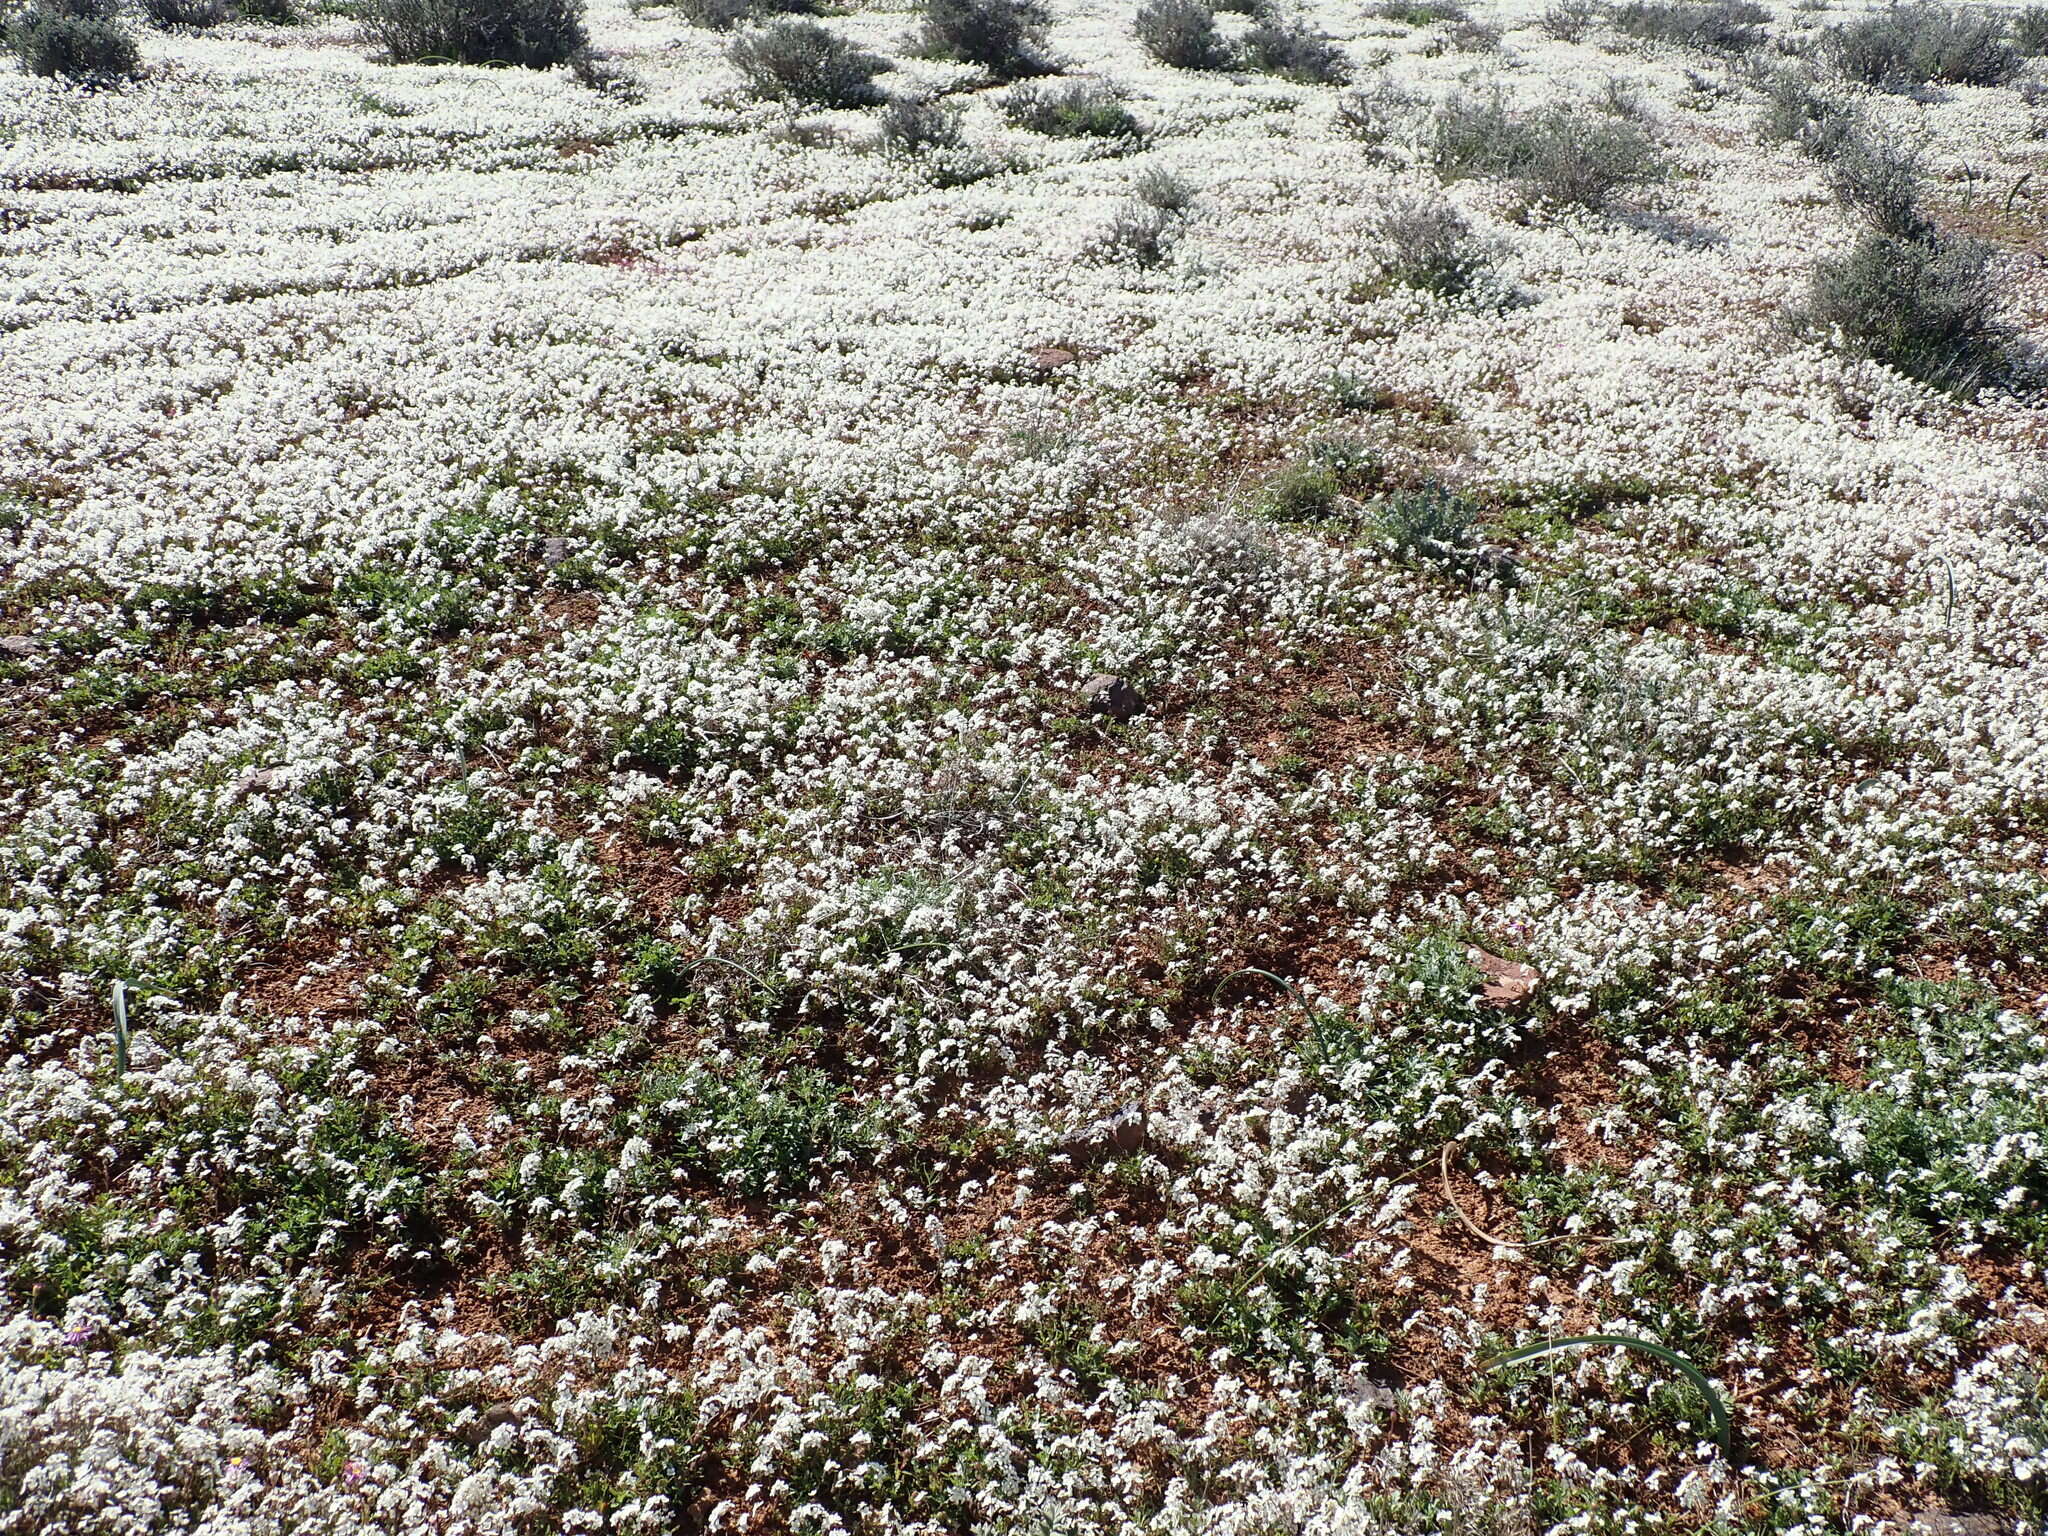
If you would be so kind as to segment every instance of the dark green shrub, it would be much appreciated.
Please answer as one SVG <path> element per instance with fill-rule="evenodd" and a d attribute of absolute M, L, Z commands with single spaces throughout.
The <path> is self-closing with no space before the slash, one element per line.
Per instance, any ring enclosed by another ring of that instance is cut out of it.
<path fill-rule="evenodd" d="M 873 104 L 881 96 L 872 79 L 891 67 L 888 62 L 854 45 L 814 21 L 785 18 L 734 42 L 728 55 L 755 93 L 764 98 L 796 101 L 824 107 L 850 108 Z"/>
<path fill-rule="evenodd" d="M 136 75 L 140 68 L 140 53 L 131 35 L 120 25 L 110 0 L 43 0 L 6 20 L 4 42 L 29 73 L 48 78 L 58 78 L 99 87 Z"/>
<path fill-rule="evenodd" d="M 1349 76 L 1349 67 L 1341 47 L 1329 36 L 1301 20 L 1288 20 L 1272 12 L 1263 13 L 1241 42 L 1243 62 L 1248 68 L 1306 84 L 1334 85 L 1343 83 Z"/>
<path fill-rule="evenodd" d="M 1846 256 L 1819 264 L 1804 308 L 1795 313 L 1795 321 L 1850 354 L 1883 363 L 1912 378 L 1966 399 L 2008 369 L 2010 336 L 1997 317 L 1998 302 L 1989 248 L 1977 243 L 1905 238 L 1874 231 L 1866 233 Z"/>
<path fill-rule="evenodd" d="M 1631 36 L 1688 47 L 1733 52 L 1752 50 L 1764 41 L 1771 16 L 1769 9 L 1753 0 L 1637 0 L 1619 7 L 1612 16 L 1617 29 Z"/>
<path fill-rule="evenodd" d="M 1315 443 L 1272 475 L 1259 498 L 1259 511 L 1272 520 L 1285 523 L 1313 522 L 1331 516 L 1344 496 L 1362 493 L 1379 485 L 1385 469 L 1380 459 L 1368 446 L 1350 437 L 1331 437 Z"/>
<path fill-rule="evenodd" d="M 1828 30 L 1822 42 L 1822 55 L 1849 79 L 1894 92 L 1932 83 L 1998 85 L 2010 80 L 2021 68 L 2020 55 L 2005 38 L 2002 18 L 1994 12 L 1976 12 L 1927 0 L 1911 0 Z"/>
<path fill-rule="evenodd" d="M 1094 137 L 1137 141 L 1144 132 L 1113 85 L 1100 80 L 1078 80 L 1054 86 L 1023 86 L 1010 91 L 1001 105 L 1005 117 L 1013 126 L 1051 137 Z"/>
<path fill-rule="evenodd" d="M 1222 70 L 1231 67 L 1232 55 L 1217 29 L 1214 12 L 1205 0 L 1148 0 L 1136 14 L 1134 29 L 1139 42 L 1153 58 L 1171 67 L 1199 70 Z"/>
<path fill-rule="evenodd" d="M 929 57 L 952 59 L 980 66 L 996 78 L 1005 80 L 1056 72 L 1057 66 L 1045 51 L 1045 34 L 1052 18 L 1039 0 L 925 0 L 922 28 L 918 38 L 919 51 Z"/>
<path fill-rule="evenodd" d="M 568 62 L 587 47 L 582 0 L 369 0 L 362 15 L 366 33 L 394 63 L 441 62 L 514 65 L 544 70 Z"/>
<path fill-rule="evenodd" d="M 676 9 L 687 22 L 714 31 L 725 32 L 754 19 L 766 9 L 754 0 L 679 0 Z M 771 7 L 777 12 L 797 12 L 808 10 L 809 6 L 792 4 Z"/>

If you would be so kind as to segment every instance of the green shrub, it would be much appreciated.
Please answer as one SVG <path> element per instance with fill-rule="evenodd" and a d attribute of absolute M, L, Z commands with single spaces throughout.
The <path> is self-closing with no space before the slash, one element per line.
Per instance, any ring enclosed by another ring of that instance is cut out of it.
<path fill-rule="evenodd" d="M 1397 284 L 1453 299 L 1467 293 L 1489 264 L 1489 252 L 1460 213 L 1446 203 L 1417 201 L 1394 204 L 1377 219 L 1376 232 L 1382 247 L 1381 265 L 1387 276 Z"/>
<path fill-rule="evenodd" d="M 131 35 L 119 23 L 111 0 L 42 0 L 7 20 L 3 41 L 31 75 L 63 79 L 90 86 L 101 86 L 134 76 L 140 69 L 140 53 Z"/>
<path fill-rule="evenodd" d="M 1793 317 L 1807 329 L 1830 338 L 1842 351 L 1889 365 L 1909 377 L 1966 398 L 2000 374 L 2009 364 L 2009 333 L 1997 318 L 1997 297 L 1988 248 L 1978 243 L 1904 238 L 1870 230 L 1846 256 L 1821 263 L 1814 274 L 1805 306 Z"/>
<path fill-rule="evenodd" d="M 1337 509 L 1341 498 L 1368 490 L 1379 484 L 1384 471 L 1379 457 L 1364 444 L 1350 437 L 1331 437 L 1318 442 L 1274 473 L 1263 487 L 1258 509 L 1271 520 L 1286 523 L 1314 522 L 1329 516 Z"/>
<path fill-rule="evenodd" d="M 1858 117 L 1851 107 L 1821 92 L 1805 74 L 1790 67 L 1767 74 L 1761 83 L 1766 105 L 1756 127 L 1760 138 L 1770 143 L 1793 143 L 1812 159 L 1831 160 L 1858 131 Z"/>
<path fill-rule="evenodd" d="M 1476 552 L 1477 507 L 1471 499 L 1431 481 L 1420 486 L 1382 496 L 1372 510 L 1377 530 L 1397 557 L 1407 562 L 1454 566 L 1470 560 Z"/>
<path fill-rule="evenodd" d="M 1598 16 L 1598 9 L 1593 0 L 1557 0 L 1546 8 L 1539 20 L 1539 25 L 1545 33 L 1556 40 L 1575 43 L 1581 41 Z"/>
<path fill-rule="evenodd" d="M 1371 14 L 1383 19 L 1399 22 L 1411 26 L 1427 26 L 1442 22 L 1455 22 L 1467 19 L 1467 9 L 1462 0 L 1388 0 L 1372 9 Z"/>
<path fill-rule="evenodd" d="M 2048 5 L 2032 5 L 2018 13 L 2012 21 L 2012 40 L 2017 52 L 2028 57 L 2037 57 L 2048 53 Z"/>
<path fill-rule="evenodd" d="M 893 153 L 913 155 L 932 150 L 957 148 L 962 142 L 961 110 L 956 106 L 921 97 L 893 100 L 881 116 L 880 133 L 882 145 Z"/>
<path fill-rule="evenodd" d="M 226 20 L 230 13 L 227 0 L 143 0 L 143 13 L 153 25 L 166 28 L 176 27 L 202 29 L 217 25 Z"/>
<path fill-rule="evenodd" d="M 1184 179 L 1166 168 L 1154 165 L 1144 170 L 1133 183 L 1132 193 L 1137 202 L 1166 214 L 1183 217 L 1191 211 L 1197 195 L 1194 187 Z"/>
<path fill-rule="evenodd" d="M 1411 93 L 1382 78 L 1370 86 L 1348 92 L 1340 99 L 1335 118 L 1336 127 L 1347 136 L 1376 150 L 1402 130 L 1419 109 L 1419 103 Z"/>
<path fill-rule="evenodd" d="M 1214 12 L 1205 0 L 1148 0 L 1136 14 L 1134 29 L 1139 42 L 1153 58 L 1171 67 L 1199 70 L 1222 70 L 1231 67 L 1232 55 L 1217 29 Z"/>
<path fill-rule="evenodd" d="M 1883 234 L 1913 240 L 1930 239 L 1936 231 L 1920 209 L 1920 163 L 1917 154 L 1855 133 L 1846 139 L 1835 155 L 1829 177 L 1830 190 L 1841 205 L 1858 213 L 1873 229 Z"/>
<path fill-rule="evenodd" d="M 394 63 L 441 62 L 514 65 L 543 70 L 568 62 L 587 47 L 582 0 L 369 0 L 362 17 L 366 33 Z"/>
<path fill-rule="evenodd" d="M 1667 169 L 1647 136 L 1635 124 L 1554 106 L 1526 115 L 1512 112 L 1499 95 L 1478 99 L 1454 96 L 1441 105 L 1433 119 L 1425 153 L 1435 171 L 1449 181 L 1479 175 L 1514 179 L 1532 203 L 1600 209 L 1623 187 L 1663 177 Z"/>
<path fill-rule="evenodd" d="M 1052 18 L 1039 0 L 925 0 L 922 26 L 918 40 L 919 51 L 928 57 L 951 59 L 980 66 L 996 78 L 1005 80 L 1055 72 L 1058 67 L 1045 52 L 1045 34 Z"/>
<path fill-rule="evenodd" d="M 1339 45 L 1329 36 L 1301 20 L 1289 20 L 1270 12 L 1261 15 L 1242 42 L 1243 61 L 1248 68 L 1306 84 L 1334 85 L 1343 83 L 1349 77 L 1349 66 Z"/>
<path fill-rule="evenodd" d="M 1125 106 L 1115 86 L 1101 80 L 1077 80 L 1054 86 L 1023 86 L 1010 91 L 1001 105 L 1004 116 L 1013 126 L 1050 137 L 1091 137 L 1136 140 L 1144 136 L 1140 124 Z"/>
<path fill-rule="evenodd" d="M 1615 27 L 1628 35 L 1688 47 L 1733 52 L 1747 51 L 1763 43 L 1771 16 L 1768 8 L 1752 0 L 1635 0 L 1618 8 L 1612 16 Z"/>
<path fill-rule="evenodd" d="M 2002 19 L 1995 13 L 1974 12 L 1928 0 L 1911 0 L 1828 30 L 1822 42 L 1822 54 L 1848 79 L 1894 92 L 1932 83 L 1998 85 L 2010 80 L 2021 68 L 2019 53 L 2005 38 Z"/>
<path fill-rule="evenodd" d="M 728 55 L 757 96 L 829 107 L 851 108 L 873 104 L 881 96 L 872 79 L 891 67 L 888 62 L 850 43 L 815 21 L 785 18 L 734 42 Z"/>

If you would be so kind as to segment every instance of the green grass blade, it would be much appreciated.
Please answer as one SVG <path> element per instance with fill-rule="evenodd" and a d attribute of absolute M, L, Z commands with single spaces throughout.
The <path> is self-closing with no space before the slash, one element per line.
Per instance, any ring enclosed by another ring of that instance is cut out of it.
<path fill-rule="evenodd" d="M 1606 1346 L 1629 1348 L 1649 1354 L 1675 1369 L 1695 1387 L 1706 1405 L 1713 1427 L 1713 1437 L 1725 1455 L 1732 1452 L 1733 1431 L 1732 1420 L 1724 1402 L 1704 1373 L 1686 1359 L 1665 1347 L 1643 1339 L 1624 1335 L 1585 1335 L 1567 1337 L 1521 1346 L 1498 1355 L 1483 1363 L 1484 1369 L 1500 1369 L 1576 1348 Z"/>

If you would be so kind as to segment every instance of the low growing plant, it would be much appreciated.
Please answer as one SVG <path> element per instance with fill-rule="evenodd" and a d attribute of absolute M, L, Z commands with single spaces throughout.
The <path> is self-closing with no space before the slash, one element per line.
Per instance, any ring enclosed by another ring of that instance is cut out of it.
<path fill-rule="evenodd" d="M 542 70 L 566 63 L 588 48 L 582 0 L 370 0 L 362 16 L 365 32 L 393 62 L 515 65 Z"/>
<path fill-rule="evenodd" d="M 1196 70 L 1224 70 L 1232 66 L 1232 54 L 1217 29 L 1215 13 L 1206 0 L 1150 0 L 1138 10 L 1133 26 L 1140 43 L 1155 60 L 1172 67 Z"/>
<path fill-rule="evenodd" d="M 999 81 L 1055 72 L 1058 67 L 1046 51 L 1045 38 L 1052 16 L 1038 0 L 925 0 L 922 25 L 917 40 L 918 51 L 927 57 L 950 59 L 979 66 Z"/>
<path fill-rule="evenodd" d="M 1889 7 L 1828 30 L 1821 42 L 1821 55 L 1849 79 L 1885 90 L 1900 91 L 1930 84 L 2000 85 L 2011 79 L 2021 69 L 2020 54 L 2006 38 L 2003 20 L 1995 11 L 1942 4 L 1934 0 L 1896 1 Z"/>
<path fill-rule="evenodd" d="M 1967 399 L 2009 366 L 2010 332 L 1997 317 L 1998 301 L 1989 248 L 1975 242 L 1906 238 L 1872 229 L 1845 256 L 1822 262 L 1814 274 L 1805 305 L 1794 314 L 1795 324 L 1829 339 L 1844 352 L 1892 366 L 1907 376 Z"/>
<path fill-rule="evenodd" d="M 756 95 L 765 99 L 793 101 L 821 107 L 848 108 L 871 105 L 880 98 L 873 78 L 891 67 L 887 61 L 852 44 L 816 21 L 785 18 L 740 38 L 731 46 L 728 56 Z"/>
<path fill-rule="evenodd" d="M 1617 8 L 1613 14 L 1615 28 L 1631 36 L 1688 47 L 1726 52 L 1745 52 L 1762 44 L 1771 16 L 1768 8 L 1754 0 L 1634 0 Z"/>
<path fill-rule="evenodd" d="M 1050 137 L 1089 137 L 1136 140 L 1142 138 L 1144 132 L 1115 87 L 1106 81 L 1086 79 L 1051 85 L 1022 86 L 1012 90 L 1002 102 L 1003 115 L 1014 126 Z"/>
<path fill-rule="evenodd" d="M 7 19 L 0 38 L 30 74 L 98 87 L 132 77 L 140 71 L 140 53 L 132 36 L 120 23 L 111 0 L 42 0 Z"/>
<path fill-rule="evenodd" d="M 1349 76 L 1349 65 L 1340 46 L 1326 34 L 1302 20 L 1285 18 L 1274 12 L 1263 13 L 1241 42 L 1243 62 L 1251 69 L 1307 84 L 1333 85 L 1343 83 Z"/>

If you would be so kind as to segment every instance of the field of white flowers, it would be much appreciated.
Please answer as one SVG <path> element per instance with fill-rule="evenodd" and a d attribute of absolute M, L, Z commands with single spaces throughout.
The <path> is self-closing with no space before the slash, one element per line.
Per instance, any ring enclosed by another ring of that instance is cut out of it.
<path fill-rule="evenodd" d="M 0 69 L 0 1533 L 1253 1533 L 2039 1531 L 2048 1512 L 2048 562 L 2048 64 L 2021 60 L 1996 84 L 1861 85 L 1829 60 L 1855 4 L 1782 4 L 1740 40 L 1663 35 L 1623 7 L 1311 0 L 1290 36 L 1334 39 L 1311 69 L 1169 68 L 1139 44 L 1132 0 L 1054 0 L 1042 80 L 917 55 L 908 0 L 849 0 L 818 23 L 892 62 L 867 107 L 763 100 L 704 11 L 596 0 L 576 70 L 386 64 L 341 0 L 288 26 L 135 27 L 141 74 L 102 89 Z M 1969 252 L 1995 300 L 1995 369 L 1917 375 L 1814 299 L 1876 227 L 1918 251 Z M 1627 173 L 1567 196 L 1498 148 L 1543 138 Z M 1508 1349 L 1595 1333 L 1668 1349 L 1588 1346 L 1504 1364 Z"/>

